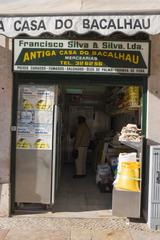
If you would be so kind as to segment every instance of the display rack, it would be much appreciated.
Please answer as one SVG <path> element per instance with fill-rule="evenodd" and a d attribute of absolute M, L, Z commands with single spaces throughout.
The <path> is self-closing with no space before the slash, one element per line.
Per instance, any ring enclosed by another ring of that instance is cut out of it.
<path fill-rule="evenodd" d="M 113 189 L 112 211 L 112 214 L 116 216 L 125 217 L 136 218 L 140 218 L 141 210 L 141 190 L 142 186 L 141 185 L 141 180 L 140 183 L 140 190 L 139 192 L 135 192 L 126 190 L 118 190 L 114 188 Z M 139 158 L 140 164 L 140 180 L 142 177 L 142 149 L 143 141 L 141 140 L 140 142 L 126 141 L 122 141 L 120 142 L 127 146 L 136 150 Z"/>
<path fill-rule="evenodd" d="M 135 141 L 120 141 L 121 143 L 131 148 L 136 149 L 139 153 L 141 151 L 142 145 L 142 141 L 137 142 Z"/>
<path fill-rule="evenodd" d="M 138 102 L 131 102 L 133 103 L 126 102 L 128 103 L 124 105 L 120 103 L 118 104 L 119 105 L 115 104 L 115 100 L 120 99 L 120 101 L 124 102 L 127 100 L 121 100 L 123 99 L 123 95 L 126 95 L 127 87 L 125 86 L 121 87 L 116 87 L 111 93 L 108 97 L 108 101 L 106 103 L 109 105 L 106 107 L 106 111 L 107 113 L 109 112 L 111 116 L 114 115 L 126 113 L 130 113 L 131 112 L 140 110 L 141 106 Z"/>
<path fill-rule="evenodd" d="M 121 88 L 116 88 L 116 90 L 112 93 L 113 94 L 109 96 L 110 101 L 111 101 L 120 94 L 124 92 L 126 88 L 127 87 L 119 87 Z"/>
<path fill-rule="evenodd" d="M 110 115 L 115 115 L 125 113 L 130 113 L 130 112 L 139 110 L 141 106 L 139 105 L 135 106 L 130 106 L 126 108 L 122 108 L 111 112 Z"/>

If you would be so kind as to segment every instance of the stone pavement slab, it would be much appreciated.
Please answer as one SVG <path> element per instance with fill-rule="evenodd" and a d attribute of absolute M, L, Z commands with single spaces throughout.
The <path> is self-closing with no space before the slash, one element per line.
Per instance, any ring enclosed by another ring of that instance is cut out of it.
<path fill-rule="evenodd" d="M 4 240 L 9 230 L 5 230 L 1 229 L 0 232 L 0 240 Z"/>
<path fill-rule="evenodd" d="M 72 228 L 71 231 L 71 240 L 92 240 L 92 232 L 89 230 L 85 230 L 74 228 L 76 229 Z"/>
<path fill-rule="evenodd" d="M 115 231 L 103 231 L 93 232 L 92 235 L 92 240 L 132 240 L 132 238 L 129 232 L 127 231 L 119 231 L 113 230 Z"/>
<path fill-rule="evenodd" d="M 88 229 L 88 230 L 81 228 L 71 228 L 71 231 L 65 231 L 61 230 L 57 231 L 49 229 L 48 230 L 40 229 L 32 229 L 30 228 L 26 229 L 22 229 L 20 230 L 16 228 L 10 230 L 0 230 L 0 240 L 160 240 L 160 232 L 147 232 L 143 231 L 125 230 L 101 230 L 103 231 L 97 230 L 99 231 Z"/>
<path fill-rule="evenodd" d="M 70 240 L 70 233 L 63 232 L 57 231 L 48 230 L 34 229 L 33 230 L 29 229 L 28 230 L 26 229 L 21 230 L 15 229 L 13 229 L 9 231 L 5 239 L 6 240 Z"/>
<path fill-rule="evenodd" d="M 132 240 L 160 240 L 160 232 L 152 232 L 136 231 L 132 231 L 134 230 L 130 231 L 132 238 Z"/>

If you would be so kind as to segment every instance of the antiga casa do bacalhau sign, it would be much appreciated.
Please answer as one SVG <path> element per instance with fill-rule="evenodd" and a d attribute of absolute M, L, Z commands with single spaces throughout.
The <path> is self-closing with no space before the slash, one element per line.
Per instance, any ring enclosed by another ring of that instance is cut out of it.
<path fill-rule="evenodd" d="M 149 54 L 149 42 L 107 41 L 74 40 L 54 39 L 14 39 L 14 71 L 39 72 L 70 72 L 91 73 L 112 74 L 119 74 L 117 73 L 144 75 L 148 74 L 149 70 L 148 56 Z"/>

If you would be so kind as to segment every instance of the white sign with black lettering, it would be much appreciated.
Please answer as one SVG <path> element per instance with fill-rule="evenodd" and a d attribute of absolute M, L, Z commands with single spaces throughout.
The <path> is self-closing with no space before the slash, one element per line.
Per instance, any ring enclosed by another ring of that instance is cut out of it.
<path fill-rule="evenodd" d="M 24 34 L 25 33 L 31 36 L 37 36 L 45 32 L 49 32 L 53 34 L 58 35 L 62 34 L 67 31 L 73 31 L 82 34 L 92 31 L 96 32 L 102 35 L 109 35 L 115 32 L 122 32 L 128 35 L 132 35 L 138 32 L 145 32 L 149 34 L 156 34 L 160 33 L 160 25 L 159 27 L 160 19 L 160 15 L 155 15 L 104 15 L 98 16 L 94 15 L 84 16 L 80 15 L 66 16 L 44 16 L 24 17 L 26 16 L 20 17 L 0 17 L 0 34 L 10 37 L 14 37 L 20 34 Z"/>

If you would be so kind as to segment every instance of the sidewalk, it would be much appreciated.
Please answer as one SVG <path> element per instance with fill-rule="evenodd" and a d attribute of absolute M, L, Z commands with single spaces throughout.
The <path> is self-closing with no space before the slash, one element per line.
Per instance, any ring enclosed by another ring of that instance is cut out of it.
<path fill-rule="evenodd" d="M 148 233 L 141 231 L 111 231 L 96 231 L 86 230 L 82 231 L 78 229 L 70 229 L 72 230 L 67 232 L 63 232 L 48 230 L 30 230 L 32 231 L 24 230 L 13 229 L 11 230 L 0 230 L 0 240 L 52 240 L 159 240 L 160 238 L 160 233 Z"/>
<path fill-rule="evenodd" d="M 127 222 L 125 218 L 115 218 L 99 219 L 70 219 L 46 217 L 41 216 L 37 217 L 26 217 L 16 216 L 11 218 L 0 218 L 0 240 L 63 240 L 160 240 L 160 231 L 153 231 L 149 229 L 145 223 L 131 223 Z"/>

